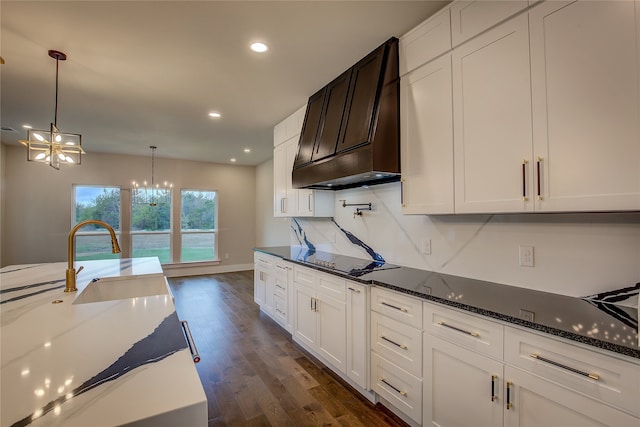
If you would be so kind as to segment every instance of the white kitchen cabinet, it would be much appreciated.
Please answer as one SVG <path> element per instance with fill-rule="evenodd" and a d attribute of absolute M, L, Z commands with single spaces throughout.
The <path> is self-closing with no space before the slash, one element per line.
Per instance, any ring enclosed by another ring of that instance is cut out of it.
<path fill-rule="evenodd" d="M 254 252 L 254 300 L 262 309 L 265 304 L 267 287 L 273 288 L 273 268 L 275 257 L 261 252 Z M 271 307 L 273 304 L 273 299 L 271 296 L 270 301 Z M 269 285 L 266 283 L 270 282 Z"/>
<path fill-rule="evenodd" d="M 451 49 L 452 45 L 451 40 L 451 30 L 450 9 L 447 7 L 434 15 L 410 31 L 401 38 L 399 42 L 399 68 L 400 76 L 403 76 Z"/>
<path fill-rule="evenodd" d="M 480 354 L 464 349 L 437 337 L 425 333 L 424 342 L 424 405 L 424 426 L 448 427 L 467 426 L 487 427 L 491 426 L 500 427 L 503 423 L 503 364 Z"/>
<path fill-rule="evenodd" d="M 346 285 L 344 279 L 296 266 L 295 281 L 295 300 L 294 339 L 321 358 L 326 363 L 341 373 L 346 373 L 346 301 Z"/>
<path fill-rule="evenodd" d="M 453 46 L 456 46 L 484 31 L 524 9 L 528 6 L 527 0 L 456 0 L 451 5 L 451 34 Z"/>
<path fill-rule="evenodd" d="M 640 204 L 640 1 L 553 1 L 543 3 L 532 9 L 530 13 L 534 156 L 536 175 L 535 203 L 537 211 L 584 211 L 639 210 Z"/>
<path fill-rule="evenodd" d="M 451 55 L 447 54 L 409 73 L 401 78 L 401 149 L 402 179 L 401 183 L 402 213 L 407 214 L 445 214 L 454 212 L 453 122 L 452 99 L 452 80 Z"/>
<path fill-rule="evenodd" d="M 527 15 L 523 14 L 502 24 L 453 50 L 454 160 L 455 182 L 455 213 L 520 212 L 533 211 L 533 202 L 530 198 L 532 189 L 532 131 L 528 20 Z"/>
<path fill-rule="evenodd" d="M 518 369 L 507 366 L 505 368 L 506 387 L 508 387 L 509 398 L 505 405 L 505 427 L 553 426 L 576 427 L 639 427 L 640 419 L 634 417 L 600 402 L 568 390 L 552 382 Z"/>
<path fill-rule="evenodd" d="M 368 286 L 362 285 L 348 280 L 347 284 L 346 307 L 346 341 L 347 345 L 346 352 L 346 372 L 348 377 L 352 380 L 360 387 L 365 390 L 369 390 L 369 301 Z"/>
<path fill-rule="evenodd" d="M 299 189 L 294 189 L 292 185 L 292 173 L 294 161 L 297 154 L 299 138 L 306 107 L 305 106 L 279 124 L 274 129 L 274 217 L 332 217 L 334 212 L 334 193 L 330 191 Z M 302 120 L 299 118 L 302 111 Z"/>

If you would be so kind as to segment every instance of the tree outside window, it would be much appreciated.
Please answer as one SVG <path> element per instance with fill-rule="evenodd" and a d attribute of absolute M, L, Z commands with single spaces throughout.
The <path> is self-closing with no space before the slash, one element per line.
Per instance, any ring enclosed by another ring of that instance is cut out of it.
<path fill-rule="evenodd" d="M 119 187 L 74 185 L 74 199 L 75 213 L 72 226 L 85 220 L 94 219 L 106 222 L 116 231 L 116 235 L 120 236 L 121 210 L 121 191 Z M 108 231 L 100 226 L 90 224 L 83 227 L 76 233 L 75 260 L 90 260 L 119 258 L 121 254 L 112 254 L 111 240 Z"/>
<path fill-rule="evenodd" d="M 171 193 L 157 197 L 157 205 L 153 206 L 146 204 L 132 204 L 131 223 L 132 255 L 134 258 L 141 257 L 148 257 L 157 256 L 161 263 L 171 263 L 171 247 L 170 243 L 171 231 Z M 138 190 L 143 192 L 152 190 Z"/>
<path fill-rule="evenodd" d="M 212 261 L 217 259 L 217 192 L 204 190 L 181 190 L 181 245 L 182 249 L 180 262 Z"/>

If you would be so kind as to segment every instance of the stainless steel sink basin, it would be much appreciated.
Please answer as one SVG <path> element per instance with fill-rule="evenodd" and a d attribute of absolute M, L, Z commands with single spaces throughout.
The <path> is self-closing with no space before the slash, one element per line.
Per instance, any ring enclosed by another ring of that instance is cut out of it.
<path fill-rule="evenodd" d="M 168 285 L 164 276 L 155 276 L 142 276 L 124 277 L 102 278 L 94 279 L 82 290 L 72 304 L 80 304 L 107 301 L 162 295 L 171 295 Z"/>

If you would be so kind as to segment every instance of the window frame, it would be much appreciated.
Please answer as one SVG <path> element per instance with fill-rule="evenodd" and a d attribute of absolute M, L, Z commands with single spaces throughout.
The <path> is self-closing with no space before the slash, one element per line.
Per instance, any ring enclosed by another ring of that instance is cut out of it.
<path fill-rule="evenodd" d="M 220 260 L 218 248 L 219 244 L 218 234 L 219 226 L 219 218 L 218 214 L 219 206 L 219 191 L 214 189 L 192 188 L 180 188 L 179 198 L 180 202 L 179 207 L 179 219 L 177 239 L 179 241 L 180 249 L 177 253 L 177 262 L 181 264 L 211 263 L 213 262 L 218 263 Z M 182 202 L 183 198 L 183 192 L 190 192 L 202 192 L 215 193 L 214 204 L 214 221 L 215 227 L 211 230 L 183 230 L 182 223 L 182 218 L 183 206 Z M 183 235 L 188 235 L 190 234 L 213 234 L 214 240 L 213 253 L 214 251 L 214 258 L 209 260 L 187 261 L 182 261 L 183 244 Z"/>

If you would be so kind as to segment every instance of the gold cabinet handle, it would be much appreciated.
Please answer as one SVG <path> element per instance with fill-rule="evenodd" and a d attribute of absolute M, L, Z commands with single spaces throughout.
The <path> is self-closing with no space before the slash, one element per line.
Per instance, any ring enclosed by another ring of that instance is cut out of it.
<path fill-rule="evenodd" d="M 511 389 L 513 385 L 513 383 L 511 382 L 507 382 L 506 387 L 506 409 L 509 410 L 513 407 L 513 405 L 511 401 Z"/>
<path fill-rule="evenodd" d="M 531 357 L 544 362 L 552 365 L 572 372 L 595 380 L 599 380 L 599 375 L 597 374 L 589 373 L 554 361 L 543 357 L 535 353 L 534 353 L 529 356 Z"/>
<path fill-rule="evenodd" d="M 475 338 L 479 338 L 480 336 L 478 333 L 474 332 L 470 332 L 460 328 L 446 324 L 445 322 L 438 322 L 437 324 L 444 327 L 463 333 L 471 336 Z"/>
<path fill-rule="evenodd" d="M 404 350 L 407 350 L 408 347 L 406 345 L 400 344 L 384 336 L 381 336 L 381 340 L 382 339 Z"/>
<path fill-rule="evenodd" d="M 491 400 L 492 402 L 496 401 L 498 397 L 497 396 L 495 393 L 495 387 L 497 378 L 498 379 L 497 375 L 492 375 L 491 378 Z"/>
<path fill-rule="evenodd" d="M 405 397 L 409 394 L 405 391 L 403 391 L 398 388 L 394 386 L 388 382 L 383 378 L 379 380 L 386 385 L 391 388 L 398 393 L 403 396 Z"/>
<path fill-rule="evenodd" d="M 383 305 L 405 313 L 408 311 L 406 308 L 402 307 L 403 308 L 390 304 L 389 304 L 385 302 L 381 302 L 381 305 Z"/>
<path fill-rule="evenodd" d="M 526 165 L 528 164 L 528 160 L 524 159 L 523 158 L 522 165 L 522 197 L 523 201 L 528 201 L 528 198 L 526 194 Z"/>

